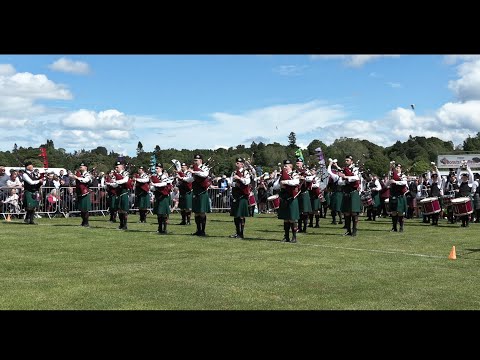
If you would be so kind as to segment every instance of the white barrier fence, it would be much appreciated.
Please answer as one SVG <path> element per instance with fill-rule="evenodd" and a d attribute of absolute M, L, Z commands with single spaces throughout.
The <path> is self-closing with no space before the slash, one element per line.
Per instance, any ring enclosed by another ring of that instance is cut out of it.
<path fill-rule="evenodd" d="M 71 214 L 79 213 L 76 207 L 76 195 L 74 187 L 62 187 L 58 188 L 50 187 L 42 187 L 39 192 L 40 197 L 39 206 L 36 213 L 43 217 L 46 216 L 50 218 L 62 216 L 67 218 Z M 0 189 L 0 214 L 5 220 L 8 215 L 23 218 L 25 214 L 23 206 L 23 189 L 17 187 L 18 202 L 4 202 L 10 197 L 12 188 L 4 187 Z M 98 187 L 90 187 L 90 196 L 92 207 L 91 213 L 106 216 L 109 211 L 108 203 L 109 197 L 105 189 Z M 230 191 L 216 188 L 208 189 L 211 203 L 211 208 L 213 212 L 228 212 L 230 209 Z M 139 210 L 135 206 L 135 195 L 132 189 L 129 194 L 130 211 L 134 212 Z M 151 204 L 150 213 L 153 207 L 154 197 L 151 193 Z M 52 190 L 55 190 L 56 196 L 53 196 Z"/>

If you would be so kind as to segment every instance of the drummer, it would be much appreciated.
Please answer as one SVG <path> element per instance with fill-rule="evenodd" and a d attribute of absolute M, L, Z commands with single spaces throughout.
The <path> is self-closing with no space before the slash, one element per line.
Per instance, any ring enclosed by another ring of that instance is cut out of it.
<path fill-rule="evenodd" d="M 404 232 L 404 215 L 407 210 L 407 205 L 406 198 L 404 194 L 408 191 L 407 184 L 408 184 L 406 175 L 402 171 L 402 164 L 395 164 L 395 161 L 390 161 L 390 173 L 391 175 L 389 180 L 390 192 L 390 196 L 389 200 L 390 208 L 392 216 L 392 232 Z M 399 230 L 397 230 L 397 222 L 400 226 Z"/>
<path fill-rule="evenodd" d="M 376 221 L 377 209 L 380 205 L 380 192 L 382 188 L 377 176 L 373 174 L 365 174 L 365 180 L 364 184 L 365 192 L 370 192 L 373 201 L 371 205 L 367 206 L 367 217 L 366 221 Z"/>
<path fill-rule="evenodd" d="M 457 175 L 459 190 L 456 194 L 456 198 L 463 197 L 467 197 L 471 198 L 472 192 L 472 187 L 474 183 L 474 178 L 473 173 L 466 161 L 462 161 L 462 162 L 457 170 Z M 462 221 L 461 227 L 469 227 L 469 215 L 465 215 L 460 217 Z M 463 174 L 462 172 L 463 169 Z M 461 178 L 460 176 L 461 173 Z"/>
<path fill-rule="evenodd" d="M 449 195 L 453 194 L 453 198 L 458 196 L 456 195 L 459 191 L 459 189 L 457 179 L 454 171 L 452 170 L 449 174 L 449 176 L 446 181 L 445 184 L 444 193 Z M 447 214 L 447 218 L 449 223 L 453 224 L 456 222 L 455 218 L 453 214 L 453 207 L 451 206 L 447 206 L 446 208 Z"/>
<path fill-rule="evenodd" d="M 443 178 L 439 177 L 439 171 L 437 166 L 432 161 L 432 171 L 427 171 L 427 182 L 429 186 L 429 197 L 437 197 L 441 209 L 443 209 L 443 203 L 442 198 L 443 194 L 444 182 Z M 432 220 L 431 225 L 438 226 L 438 220 L 441 213 L 443 219 L 443 212 L 442 210 L 438 213 L 435 213 L 430 216 Z"/>

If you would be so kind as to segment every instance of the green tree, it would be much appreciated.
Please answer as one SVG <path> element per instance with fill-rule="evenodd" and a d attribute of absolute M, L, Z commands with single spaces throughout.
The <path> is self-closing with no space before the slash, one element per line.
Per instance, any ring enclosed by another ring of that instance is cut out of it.
<path fill-rule="evenodd" d="M 288 141 L 289 145 L 287 146 L 294 148 L 296 148 L 297 147 L 296 142 L 296 136 L 294 132 L 291 132 L 288 137 Z"/>
<path fill-rule="evenodd" d="M 467 139 L 464 140 L 463 145 L 463 151 L 480 151 L 480 132 L 478 132 L 475 137 L 470 137 L 470 134 Z"/>
<path fill-rule="evenodd" d="M 136 150 L 137 156 L 144 152 L 143 148 L 143 144 L 139 141 L 137 145 L 137 149 Z"/>

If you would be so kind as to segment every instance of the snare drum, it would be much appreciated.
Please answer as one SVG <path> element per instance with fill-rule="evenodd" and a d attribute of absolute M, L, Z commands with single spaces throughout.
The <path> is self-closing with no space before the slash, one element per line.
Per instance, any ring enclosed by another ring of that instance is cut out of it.
<path fill-rule="evenodd" d="M 439 201 L 437 197 L 430 197 L 424 199 L 420 201 L 420 205 L 422 206 L 422 211 L 424 215 L 429 215 L 437 213 L 439 213 L 441 210 Z"/>
<path fill-rule="evenodd" d="M 366 207 L 370 206 L 374 204 L 374 202 L 370 192 L 362 194 L 360 198 L 361 198 L 362 205 Z"/>
<path fill-rule="evenodd" d="M 387 198 L 384 201 L 386 212 L 389 215 L 391 215 L 389 200 L 391 199 Z"/>
<path fill-rule="evenodd" d="M 256 204 L 256 200 L 254 194 L 251 192 L 248 198 L 248 205 L 251 206 L 255 206 Z"/>
<path fill-rule="evenodd" d="M 459 198 L 453 199 L 452 198 L 451 203 L 453 207 L 453 212 L 455 216 L 465 216 L 470 214 L 473 213 L 472 203 L 469 197 L 461 197 Z"/>
<path fill-rule="evenodd" d="M 269 202 L 269 207 L 273 209 L 278 209 L 280 206 L 280 199 L 278 194 L 274 195 L 273 195 L 267 198 L 268 204 Z"/>

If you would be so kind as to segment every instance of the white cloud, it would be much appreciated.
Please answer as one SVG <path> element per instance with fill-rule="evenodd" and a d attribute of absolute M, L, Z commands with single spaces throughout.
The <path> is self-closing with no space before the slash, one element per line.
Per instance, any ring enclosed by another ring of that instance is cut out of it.
<path fill-rule="evenodd" d="M 449 82 L 448 86 L 455 94 L 460 101 L 465 101 L 477 99 L 480 99 L 480 59 L 477 60 L 463 63 L 458 66 L 458 74 L 460 78 Z"/>
<path fill-rule="evenodd" d="M 10 64 L 0 64 L 0 75 L 12 75 L 16 72 L 14 67 Z"/>
<path fill-rule="evenodd" d="M 313 55 L 310 57 L 314 60 L 325 60 L 338 59 L 342 59 L 345 65 L 351 67 L 361 67 L 368 62 L 372 61 L 376 59 L 383 58 L 387 57 L 394 58 L 400 57 L 400 55 Z"/>
<path fill-rule="evenodd" d="M 17 120 L 39 116 L 49 111 L 45 106 L 37 103 L 40 100 L 46 99 L 53 100 L 68 100 L 72 98 L 70 91 L 63 85 L 57 84 L 42 74 L 35 75 L 27 72 L 21 73 L 15 73 L 13 66 L 4 64 L 0 68 L 0 114 L 4 117 L 8 117 Z"/>
<path fill-rule="evenodd" d="M 280 75 L 287 76 L 292 76 L 301 75 L 303 71 L 307 66 L 289 65 L 282 65 L 280 66 L 276 67 L 272 70 Z"/>
<path fill-rule="evenodd" d="M 64 57 L 62 57 L 49 65 L 49 68 L 54 71 L 58 71 L 68 73 L 76 74 L 85 75 L 90 73 L 90 66 L 86 62 L 78 61 L 74 61 Z"/>
<path fill-rule="evenodd" d="M 72 94 L 63 85 L 59 85 L 48 79 L 45 75 L 41 74 L 36 75 L 27 72 L 23 73 L 17 73 L 13 75 L 0 75 L 0 97 L 5 96 L 11 97 L 15 96 L 34 100 L 39 99 L 72 99 Z"/>
<path fill-rule="evenodd" d="M 97 113 L 93 111 L 82 109 L 69 114 L 63 118 L 60 122 L 62 126 L 68 129 L 86 129 L 107 130 L 123 128 L 127 130 L 132 129 L 132 119 L 126 116 L 122 113 L 116 110 L 108 110 Z"/>
<path fill-rule="evenodd" d="M 403 86 L 399 83 L 389 82 L 387 82 L 387 86 L 388 85 L 393 88 L 400 88 Z"/>
<path fill-rule="evenodd" d="M 450 65 L 452 65 L 460 61 L 469 61 L 476 60 L 480 59 L 480 55 L 446 55 L 444 58 L 444 60 L 445 64 Z"/>

